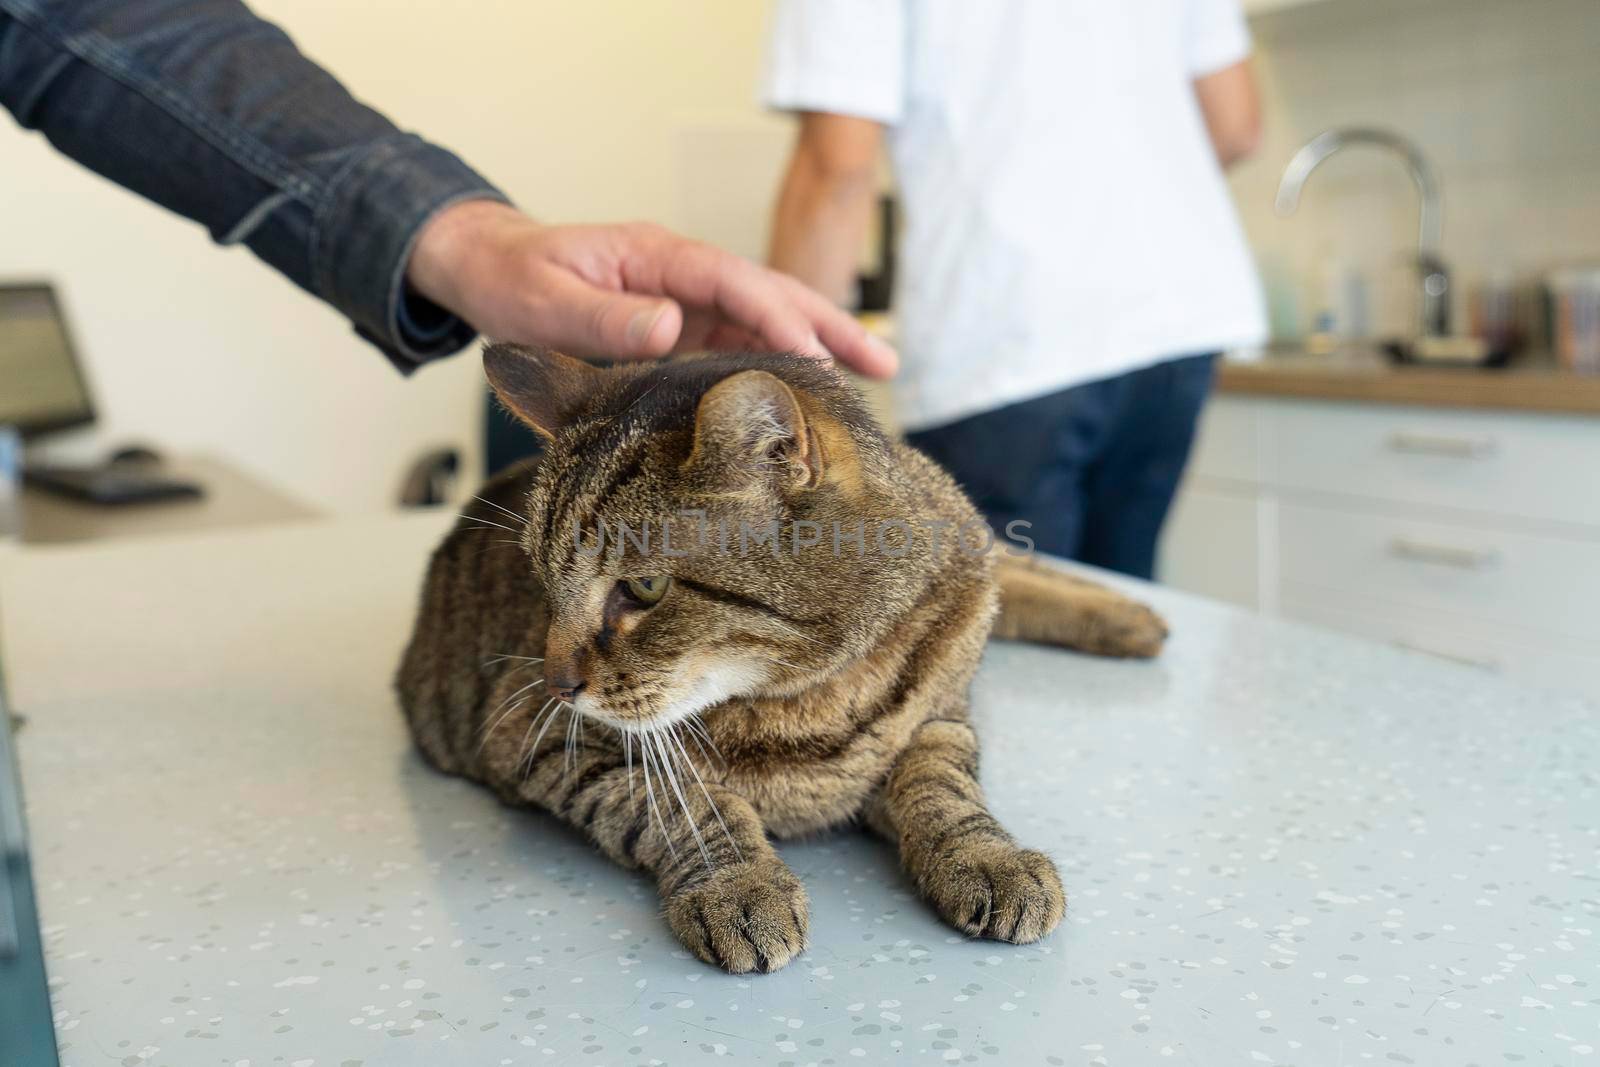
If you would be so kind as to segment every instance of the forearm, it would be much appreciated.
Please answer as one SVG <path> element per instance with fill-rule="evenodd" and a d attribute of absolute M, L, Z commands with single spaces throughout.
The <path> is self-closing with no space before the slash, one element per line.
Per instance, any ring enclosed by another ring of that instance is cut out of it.
<path fill-rule="evenodd" d="M 219 244 L 242 243 L 303 288 L 334 305 L 403 369 L 462 347 L 474 334 L 470 326 L 428 301 L 408 295 L 404 270 L 423 223 L 449 204 L 472 198 L 501 198 L 493 186 L 444 149 L 406 133 L 350 96 L 336 80 L 301 54 L 286 36 L 235 0 L 98 0 L 77 3 L 0 0 L 0 101 L 24 127 L 38 129 L 62 152 L 121 185 L 207 227 Z"/>
<path fill-rule="evenodd" d="M 1222 168 L 1227 169 L 1255 154 L 1259 147 L 1262 135 L 1262 120 L 1259 95 L 1249 59 L 1195 79 L 1194 88 L 1210 141 Z"/>
<path fill-rule="evenodd" d="M 770 265 L 801 280 L 843 306 L 853 298 L 852 285 L 860 252 L 871 221 L 877 188 L 875 172 L 866 168 L 841 172 L 828 169 L 802 149 L 794 155 L 777 200 L 768 257 Z"/>
<path fill-rule="evenodd" d="M 1257 152 L 1259 144 L 1256 134 L 1240 134 L 1236 131 L 1229 130 L 1209 129 L 1208 134 L 1219 165 L 1225 171 L 1230 170 L 1236 165 L 1248 159 Z"/>

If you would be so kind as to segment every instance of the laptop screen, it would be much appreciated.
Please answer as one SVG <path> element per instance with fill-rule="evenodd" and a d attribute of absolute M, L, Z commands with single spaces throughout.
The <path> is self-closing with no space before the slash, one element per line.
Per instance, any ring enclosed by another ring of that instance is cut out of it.
<path fill-rule="evenodd" d="M 0 424 L 18 427 L 25 436 L 90 422 L 93 418 L 92 406 L 55 293 L 48 285 L 0 285 Z"/>

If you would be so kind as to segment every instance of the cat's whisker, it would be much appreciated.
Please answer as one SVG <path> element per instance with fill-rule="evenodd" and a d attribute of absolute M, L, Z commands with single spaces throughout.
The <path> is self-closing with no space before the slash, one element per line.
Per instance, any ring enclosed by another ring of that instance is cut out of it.
<path fill-rule="evenodd" d="M 704 726 L 697 717 L 691 716 L 691 717 L 681 720 L 681 724 L 690 731 L 691 734 L 709 741 L 709 735 Z"/>
<path fill-rule="evenodd" d="M 579 727 L 580 717 L 574 712 L 569 711 L 565 743 L 565 750 L 563 766 L 563 775 L 571 773 L 575 757 L 576 734 Z"/>
<path fill-rule="evenodd" d="M 662 733 L 652 732 L 647 736 L 656 747 L 667 782 L 672 792 L 677 798 L 692 835 L 707 867 L 711 866 L 710 855 L 681 787 L 675 761 Z"/>
<path fill-rule="evenodd" d="M 607 420 L 609 422 L 624 415 L 640 402 L 657 389 L 663 383 L 669 379 L 669 375 L 663 374 L 660 380 L 652 385 L 637 397 L 621 412 Z"/>
<path fill-rule="evenodd" d="M 533 689 L 544 684 L 544 679 L 541 677 L 531 682 L 517 690 L 505 699 L 502 703 L 496 710 L 503 708 L 524 694 Z"/>
<path fill-rule="evenodd" d="M 533 736 L 535 728 L 538 724 L 541 717 L 546 715 L 556 698 L 549 698 L 539 711 L 530 717 L 529 724 L 522 740 L 522 750 L 519 755 L 518 762 L 519 767 L 526 762 L 531 762 L 533 748 L 529 748 L 529 738 Z M 537 739 L 533 744 L 537 746 Z"/>
<path fill-rule="evenodd" d="M 630 810 L 635 806 L 635 791 L 633 769 L 633 756 L 632 735 L 631 731 L 619 730 L 622 735 L 624 743 L 626 774 L 628 783 Z"/>
<path fill-rule="evenodd" d="M 715 758 L 717 762 L 726 764 L 725 760 L 704 725 L 697 718 L 690 718 L 682 721 L 684 725 L 689 729 L 690 735 L 704 756 L 709 748 L 708 758 Z"/>
<path fill-rule="evenodd" d="M 504 700 L 486 720 L 486 724 L 476 753 L 481 753 L 488 739 L 498 727 L 511 715 L 525 705 L 525 701 L 516 701 L 519 696 L 544 683 L 540 678 L 516 691 Z"/>
<path fill-rule="evenodd" d="M 651 803 L 650 783 L 649 762 L 645 747 L 641 741 L 639 748 L 640 752 L 640 767 L 644 782 L 646 797 L 646 806 L 648 811 Z"/>
<path fill-rule="evenodd" d="M 670 856 L 676 861 L 676 850 L 654 796 L 650 773 L 650 768 L 653 761 L 649 747 L 644 741 L 641 734 L 641 753 L 648 814 L 655 818 Z"/>
<path fill-rule="evenodd" d="M 488 526 L 467 526 L 467 530 L 471 530 L 475 533 L 488 533 Z M 489 552 L 493 549 L 493 545 L 491 545 L 490 549 L 483 549 L 483 552 L 479 552 L 478 555 L 483 555 L 484 552 Z"/>
<path fill-rule="evenodd" d="M 733 849 L 737 858 L 742 862 L 742 853 L 696 766 L 684 747 L 681 737 L 677 733 L 675 727 L 669 727 L 668 736 L 677 747 L 706 800 L 711 811 Z"/>
<path fill-rule="evenodd" d="M 561 702 L 555 701 L 553 697 L 541 710 L 540 715 L 544 717 L 544 722 L 524 757 L 527 767 L 524 774 L 531 773 L 535 756 L 546 732 L 556 719 L 556 713 L 561 707 Z"/>
<path fill-rule="evenodd" d="M 690 740 L 695 744 L 701 755 L 708 759 L 712 758 L 700 736 L 692 728 L 688 733 Z"/>
<path fill-rule="evenodd" d="M 495 545 L 509 545 L 517 547 L 523 547 L 523 543 L 519 541 L 511 541 L 503 539 L 492 539 L 487 547 L 471 554 L 471 558 L 477 559 L 491 552 L 496 551 Z"/>
<path fill-rule="evenodd" d="M 484 726 L 475 754 L 480 756 L 489 739 L 500 725 L 512 715 L 522 708 L 526 706 L 526 702 L 518 702 L 495 717 Z"/>
<path fill-rule="evenodd" d="M 480 495 L 474 495 L 475 499 L 494 508 L 520 523 L 524 526 L 528 526 L 528 518 L 485 498 Z"/>
<path fill-rule="evenodd" d="M 517 663 L 505 669 L 507 673 L 538 669 L 542 664 L 544 660 L 535 658 L 505 655 L 497 655 L 483 661 L 483 667 L 488 668 L 500 663 L 516 660 L 526 660 L 527 662 Z"/>
<path fill-rule="evenodd" d="M 481 523 L 486 527 L 490 527 L 502 530 L 513 535 L 518 535 L 519 531 L 515 529 L 482 517 L 465 513 L 461 513 L 460 518 L 464 519 L 470 522 Z"/>

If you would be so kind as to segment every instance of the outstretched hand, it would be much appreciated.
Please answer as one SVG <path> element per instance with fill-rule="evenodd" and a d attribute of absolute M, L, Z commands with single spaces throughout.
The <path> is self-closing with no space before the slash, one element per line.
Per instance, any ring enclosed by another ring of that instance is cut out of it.
<path fill-rule="evenodd" d="M 494 201 L 468 201 L 443 210 L 423 228 L 408 268 L 408 280 L 418 292 L 454 312 L 489 337 L 606 358 L 654 358 L 674 352 L 708 349 L 756 349 L 828 356 L 868 377 L 889 378 L 899 365 L 894 349 L 867 333 L 851 316 L 796 280 L 728 252 L 650 224 L 543 226 L 510 206 Z"/>

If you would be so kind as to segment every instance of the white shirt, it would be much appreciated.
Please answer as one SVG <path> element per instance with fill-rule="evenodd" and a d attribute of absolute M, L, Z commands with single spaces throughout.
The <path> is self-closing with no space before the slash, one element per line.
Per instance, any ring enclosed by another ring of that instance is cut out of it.
<path fill-rule="evenodd" d="M 906 362 L 895 396 L 905 426 L 923 428 L 1171 358 L 1261 342 L 1266 327 L 1256 273 L 1191 85 L 1194 78 L 1235 64 L 1249 53 L 1249 34 L 1236 0 L 777 0 L 765 96 L 770 107 L 859 116 L 886 124 L 905 215 L 895 298 L 898 343 Z"/>

